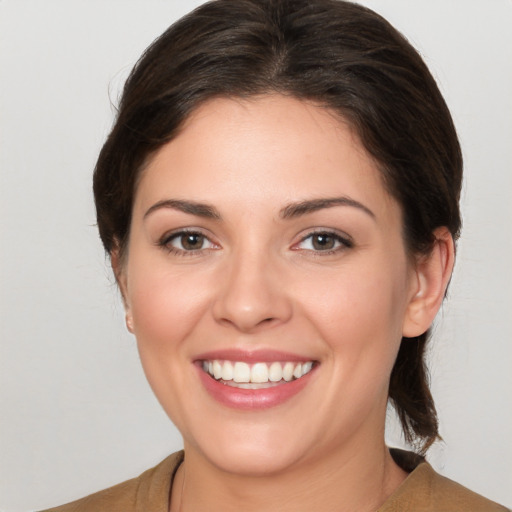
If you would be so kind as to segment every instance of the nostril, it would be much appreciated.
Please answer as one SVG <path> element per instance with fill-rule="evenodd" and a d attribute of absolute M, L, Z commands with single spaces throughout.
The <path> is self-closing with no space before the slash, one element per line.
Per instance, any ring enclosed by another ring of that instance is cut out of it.
<path fill-rule="evenodd" d="M 257 329 L 270 328 L 282 322 L 286 322 L 291 316 L 292 308 L 290 299 L 284 291 L 284 287 L 278 286 L 265 280 L 259 279 L 259 273 L 243 273 L 244 268 L 235 267 L 231 269 L 232 274 L 228 278 L 215 296 L 212 305 L 212 314 L 216 321 L 226 326 L 232 326 L 244 332 L 249 332 Z"/>

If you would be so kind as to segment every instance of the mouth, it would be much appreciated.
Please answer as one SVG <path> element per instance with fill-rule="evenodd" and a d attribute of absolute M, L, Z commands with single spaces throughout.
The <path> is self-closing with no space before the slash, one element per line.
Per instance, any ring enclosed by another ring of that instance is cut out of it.
<path fill-rule="evenodd" d="M 307 356 L 264 348 L 250 351 L 233 348 L 213 351 L 196 356 L 194 362 L 199 379 L 207 393 L 217 402 L 224 406 L 243 411 L 253 411 L 262 410 L 283 404 L 292 400 L 297 395 L 303 396 L 304 392 L 316 378 L 320 362 Z"/>
<path fill-rule="evenodd" d="M 234 388 L 255 390 L 271 388 L 302 379 L 303 377 L 311 372 L 315 365 L 315 361 L 286 361 L 282 362 L 278 361 L 267 362 L 265 361 L 249 363 L 243 361 L 221 360 L 217 359 L 209 360 L 206 359 L 199 362 L 204 373 L 208 375 L 220 383 Z"/>

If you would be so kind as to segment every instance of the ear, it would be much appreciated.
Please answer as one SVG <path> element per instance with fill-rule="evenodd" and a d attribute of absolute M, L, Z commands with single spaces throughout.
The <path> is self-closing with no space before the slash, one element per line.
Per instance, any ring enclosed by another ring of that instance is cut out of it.
<path fill-rule="evenodd" d="M 434 230 L 435 241 L 432 250 L 428 255 L 420 256 L 415 264 L 411 293 L 404 320 L 402 332 L 403 337 L 418 337 L 429 329 L 443 301 L 452 273 L 454 262 L 454 255 L 455 251 L 453 238 L 447 227 L 441 227 Z"/>
<path fill-rule="evenodd" d="M 125 318 L 126 326 L 129 332 L 134 333 L 133 320 L 130 305 L 128 300 L 126 272 L 119 247 L 117 245 L 110 254 L 112 269 L 121 294 L 125 311 Z"/>

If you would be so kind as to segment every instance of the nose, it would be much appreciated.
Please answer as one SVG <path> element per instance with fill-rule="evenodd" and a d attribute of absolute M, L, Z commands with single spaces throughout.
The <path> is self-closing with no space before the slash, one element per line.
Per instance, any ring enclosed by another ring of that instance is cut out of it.
<path fill-rule="evenodd" d="M 220 277 L 222 282 L 217 293 L 213 307 L 213 313 L 216 321 L 222 324 L 231 326 L 244 333 L 254 332 L 287 322 L 292 314 L 292 304 L 285 285 L 282 272 L 279 272 L 278 266 L 269 255 L 262 251 L 257 253 L 248 251 L 244 254 L 233 255 L 227 266 L 226 273 Z"/>

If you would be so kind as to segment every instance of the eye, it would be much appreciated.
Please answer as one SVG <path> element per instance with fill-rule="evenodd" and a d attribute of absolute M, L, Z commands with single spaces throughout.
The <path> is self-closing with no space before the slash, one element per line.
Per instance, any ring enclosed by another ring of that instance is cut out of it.
<path fill-rule="evenodd" d="M 304 237 L 299 243 L 294 246 L 295 249 L 319 252 L 330 253 L 354 246 L 351 240 L 336 233 L 327 231 L 319 231 L 317 232 L 311 233 Z"/>
<path fill-rule="evenodd" d="M 158 244 L 174 253 L 193 253 L 197 251 L 212 249 L 214 249 L 218 247 L 206 237 L 203 233 L 194 231 L 181 231 L 164 237 Z"/>

